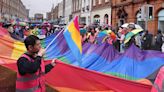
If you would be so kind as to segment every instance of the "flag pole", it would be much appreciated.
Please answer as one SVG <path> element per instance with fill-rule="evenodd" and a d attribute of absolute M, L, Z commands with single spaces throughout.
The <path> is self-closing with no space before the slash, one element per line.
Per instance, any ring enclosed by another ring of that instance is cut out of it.
<path fill-rule="evenodd" d="M 64 30 L 64 29 L 60 31 L 56 36 L 48 45 L 45 49 L 46 51 L 48 49 L 57 38 Z"/>
<path fill-rule="evenodd" d="M 50 45 L 49 43 L 45 50 L 47 50 L 56 39 L 64 30 L 64 29 L 59 33 L 58 34 L 50 43 Z M 67 25 L 66 27 L 68 27 L 68 25 L 75 19 L 72 19 Z"/>

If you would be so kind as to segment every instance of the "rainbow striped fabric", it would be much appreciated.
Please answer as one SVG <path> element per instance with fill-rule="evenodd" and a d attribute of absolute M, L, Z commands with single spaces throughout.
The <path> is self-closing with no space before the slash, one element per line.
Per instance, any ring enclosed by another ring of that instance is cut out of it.
<path fill-rule="evenodd" d="M 103 73 L 112 75 L 120 77 L 125 79 L 132 80 L 136 80 L 145 78 L 157 71 L 160 67 L 164 65 L 164 54 L 157 51 L 143 51 L 137 48 L 136 46 L 132 45 L 126 52 L 122 54 L 115 50 L 113 46 L 109 45 L 104 43 L 105 44 L 99 45 L 84 44 L 83 47 L 82 64 L 78 67 L 83 67 L 83 68 L 100 72 L 104 72 Z M 60 60 L 69 64 L 76 65 L 77 65 L 77 61 L 76 60 L 73 56 L 71 52 L 71 51 L 64 53 L 63 56 L 59 58 Z M 151 66 L 151 70 L 150 68 Z"/>
<path fill-rule="evenodd" d="M 78 61 L 82 60 L 81 59 L 82 53 L 82 46 L 80 33 L 78 21 L 78 17 L 76 16 L 72 22 L 70 22 L 70 23 L 67 27 L 64 32 L 64 36 L 69 47 Z"/>
<path fill-rule="evenodd" d="M 72 90 L 77 91 L 93 91 L 122 92 L 123 89 L 124 91 L 125 92 L 131 92 L 131 89 L 140 89 L 135 91 L 140 92 L 141 89 L 143 91 L 141 92 L 150 92 L 152 86 L 148 86 L 143 84 L 139 84 L 139 85 L 129 80 L 137 80 L 144 79 L 151 75 L 155 72 L 157 72 L 160 67 L 164 65 L 164 54 L 156 51 L 143 51 L 139 49 L 133 45 L 124 53 L 120 53 L 114 49 L 111 45 L 105 44 L 105 43 L 100 45 L 86 44 L 83 45 L 82 63 L 79 66 L 78 62 L 74 56 L 73 51 L 69 50 L 63 34 L 61 34 L 54 42 L 48 50 L 47 50 L 45 58 L 48 59 L 59 58 L 63 62 L 76 66 L 81 67 L 80 69 L 76 67 L 76 68 L 66 64 L 60 63 L 58 63 L 56 67 L 51 71 L 47 77 L 47 81 L 49 81 L 48 83 L 52 85 L 55 88 L 59 90 L 66 90 L 66 92 L 70 92 L 68 91 L 73 92 Z M 6 33 L 7 32 L 2 32 L 2 34 L 7 36 L 4 36 L 0 35 L 1 46 L 0 53 L 0 60 L 10 64 L 12 59 L 13 61 L 11 62 L 16 62 L 16 57 L 19 57 L 17 56 L 12 56 L 15 48 L 15 50 L 16 50 L 19 56 L 18 52 L 20 53 L 24 52 L 23 47 L 16 48 L 19 46 L 25 46 L 21 43 L 18 44 L 16 40 L 10 39 Z M 43 40 L 42 43 L 43 47 L 46 47 L 51 41 L 55 36 L 55 34 Z M 97 72 L 116 76 L 121 78 L 112 77 L 108 76 L 101 75 Z M 79 83 L 83 83 L 84 86 L 79 85 Z M 66 83 L 62 81 L 66 81 L 68 83 Z M 95 72 L 90 72 L 92 71 L 97 71 Z M 125 84 L 127 84 L 126 88 Z M 13 45 L 15 44 L 18 46 Z M 68 70 L 65 72 L 63 71 Z M 56 75 L 53 74 L 55 73 Z"/>
<path fill-rule="evenodd" d="M 0 59 L 1 57 L 0 62 L 0 64 L 9 63 L 14 63 L 16 59 L 17 60 L 26 50 L 26 49 L 23 43 L 19 41 L 12 39 L 6 29 L 0 28 Z"/>
<path fill-rule="evenodd" d="M 127 33 L 125 37 L 124 44 L 128 43 L 132 37 L 143 31 L 143 29 L 137 29 L 133 30 L 131 32 Z"/>
<path fill-rule="evenodd" d="M 26 52 L 26 49 L 24 43 L 21 42 L 17 40 L 13 39 L 7 31 L 6 29 L 2 28 L 0 28 L 0 49 L 1 47 L 0 52 L 0 64 L 2 64 L 15 63 L 18 58 L 24 53 Z M 60 56 L 68 50 L 68 47 L 66 41 L 65 42 L 63 34 L 60 34 L 60 35 L 52 44 L 47 50 L 45 55 L 44 59 L 54 59 L 56 57 Z M 53 39 L 58 33 L 57 31 L 56 33 L 50 36 L 45 39 L 41 40 L 41 44 L 44 49 Z M 13 37 L 17 39 L 17 37 Z M 65 48 L 62 47 L 64 46 Z"/>
<path fill-rule="evenodd" d="M 164 90 L 164 66 L 162 67 L 161 68 L 157 76 L 153 87 L 152 88 L 151 92 L 163 92 Z"/>

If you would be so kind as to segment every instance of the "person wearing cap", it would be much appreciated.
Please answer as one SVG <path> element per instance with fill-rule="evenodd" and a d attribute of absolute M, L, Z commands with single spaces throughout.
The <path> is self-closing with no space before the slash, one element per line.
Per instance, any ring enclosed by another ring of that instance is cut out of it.
<path fill-rule="evenodd" d="M 128 49 L 132 44 L 135 44 L 137 47 L 141 47 L 141 39 L 140 39 L 141 37 L 139 37 L 140 35 L 138 34 L 131 37 L 130 41 L 129 42 L 125 44 L 125 49 Z M 136 29 L 134 24 L 129 24 L 127 28 L 127 32 L 125 36 L 127 35 L 128 33 Z M 138 39 L 138 38 L 140 38 Z M 140 39 L 140 40 L 139 39 Z"/>

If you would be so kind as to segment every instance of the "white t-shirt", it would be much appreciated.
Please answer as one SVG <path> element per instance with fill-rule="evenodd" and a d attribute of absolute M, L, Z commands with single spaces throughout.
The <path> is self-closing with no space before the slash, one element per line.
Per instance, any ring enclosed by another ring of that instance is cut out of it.
<path fill-rule="evenodd" d="M 123 33 L 120 38 L 120 43 L 123 43 L 123 41 L 125 37 L 125 35 Z"/>

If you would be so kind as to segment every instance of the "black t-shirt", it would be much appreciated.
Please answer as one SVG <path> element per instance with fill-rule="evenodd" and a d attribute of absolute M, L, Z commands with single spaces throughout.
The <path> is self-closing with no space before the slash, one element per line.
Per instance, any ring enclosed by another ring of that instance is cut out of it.
<path fill-rule="evenodd" d="M 28 59 L 24 57 L 20 57 L 17 61 L 17 65 L 19 74 L 22 75 L 29 74 L 33 74 L 37 72 L 39 68 L 40 70 L 41 66 L 40 68 L 42 57 L 38 56 L 34 58 L 31 56 L 25 53 L 27 55 L 31 58 L 34 59 L 34 62 L 29 61 Z M 47 73 L 54 67 L 50 64 L 49 64 L 45 66 L 45 73 Z"/>

